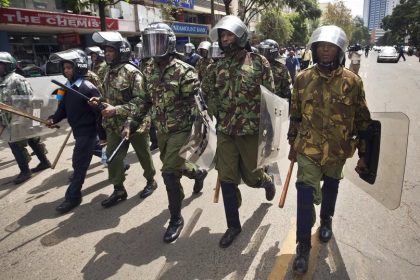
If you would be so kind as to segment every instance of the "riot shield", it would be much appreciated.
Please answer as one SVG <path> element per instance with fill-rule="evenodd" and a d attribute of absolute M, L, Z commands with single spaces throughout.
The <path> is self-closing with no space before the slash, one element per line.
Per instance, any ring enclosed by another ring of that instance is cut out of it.
<path fill-rule="evenodd" d="M 288 117 L 288 102 L 272 93 L 268 89 L 261 85 L 260 119 L 259 130 L 258 148 L 257 169 L 267 166 L 274 162 L 279 160 L 280 154 L 280 146 L 282 131 L 282 124 L 286 122 Z"/>
<path fill-rule="evenodd" d="M 34 78 L 28 78 L 28 82 L 30 83 L 33 90 L 33 95 L 29 96 L 13 95 L 9 104 L 10 105 L 37 117 L 44 119 L 46 119 L 56 111 L 58 104 L 53 94 L 55 93 L 58 87 L 50 82 L 51 77 L 38 77 Z M 24 117 L 9 113 L 7 113 L 3 121 L 8 123 L 0 137 L 1 140 L 9 142 L 14 142 L 25 139 L 44 135 L 53 132 L 52 130 L 36 121 Z M 64 82 L 66 80 L 60 75 L 60 80 Z"/>
<path fill-rule="evenodd" d="M 215 126 L 216 122 L 215 118 L 212 119 L 208 114 L 206 105 L 200 94 L 196 94 L 195 99 L 199 115 L 193 124 L 191 134 L 187 141 L 179 151 L 179 155 L 187 160 L 196 164 L 202 168 L 207 170 L 213 168 L 217 145 L 217 139 Z"/>
<path fill-rule="evenodd" d="M 355 170 L 359 158 L 357 153 L 352 158 L 347 160 L 344 170 L 344 178 L 348 180 L 371 196 L 387 208 L 393 210 L 399 207 L 401 200 L 405 169 L 409 129 L 409 119 L 404 113 L 398 112 L 386 112 L 382 113 L 371 113 L 371 118 L 380 122 L 380 149 L 375 150 L 376 147 L 372 149 L 374 159 L 378 150 L 379 156 L 377 164 L 376 180 L 373 173 L 365 177 L 358 174 Z M 372 137 L 373 143 L 379 143 L 378 138 Z M 375 167 L 375 162 L 367 164 Z M 376 123 L 376 130 L 378 126 Z"/>

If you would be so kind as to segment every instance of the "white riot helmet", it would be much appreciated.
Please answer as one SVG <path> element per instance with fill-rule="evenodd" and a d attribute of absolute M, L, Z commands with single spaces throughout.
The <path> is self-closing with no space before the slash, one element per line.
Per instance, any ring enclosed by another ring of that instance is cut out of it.
<path fill-rule="evenodd" d="M 184 46 L 184 52 L 186 55 L 190 55 L 195 52 L 195 48 L 194 44 L 190 43 L 186 43 Z"/>
<path fill-rule="evenodd" d="M 204 41 L 200 43 L 197 50 L 199 55 L 206 58 L 208 57 L 211 45 L 212 44 L 208 41 Z"/>
<path fill-rule="evenodd" d="M 175 52 L 176 41 L 176 37 L 172 29 L 165 23 L 160 22 L 158 23 L 152 23 L 143 31 L 142 36 L 144 58 L 155 57 L 163 57 L 167 55 Z"/>
<path fill-rule="evenodd" d="M 143 59 L 144 57 L 144 55 L 143 46 L 141 42 L 135 45 L 137 46 L 134 47 L 134 51 L 135 57 L 139 59 Z"/>
<path fill-rule="evenodd" d="M 247 43 L 248 39 L 248 31 L 246 26 L 237 16 L 229 15 L 222 18 L 213 28 L 210 32 L 210 37 L 213 42 L 218 41 L 220 46 L 223 50 L 220 40 L 220 35 L 221 31 L 226 30 L 232 32 L 236 37 L 236 43 L 239 48 L 244 48 Z"/>
<path fill-rule="evenodd" d="M 222 50 L 219 46 L 219 43 L 216 41 L 215 43 L 214 41 L 210 47 L 209 54 L 209 58 L 216 59 L 223 58 L 224 56 L 224 54 Z"/>
<path fill-rule="evenodd" d="M 111 63 L 112 65 L 117 64 L 124 62 L 128 62 L 130 60 L 131 52 L 131 46 L 127 40 L 127 39 L 123 38 L 119 32 L 113 31 L 109 31 L 105 32 L 101 31 L 102 32 L 95 32 L 92 36 L 93 41 L 101 45 L 102 48 L 109 47 L 113 48 L 117 55 L 116 59 Z"/>
<path fill-rule="evenodd" d="M 344 31 L 340 27 L 332 25 L 327 26 L 322 26 L 318 28 L 313 32 L 311 37 L 307 45 L 307 47 L 311 49 L 312 53 L 313 61 L 314 63 L 318 63 L 317 55 L 316 53 L 317 43 L 322 42 L 328 42 L 333 44 L 337 46 L 340 50 L 337 59 L 338 61 L 332 63 L 338 63 L 338 65 L 343 61 L 345 54 L 346 49 L 348 45 L 348 40 L 346 35 Z"/>

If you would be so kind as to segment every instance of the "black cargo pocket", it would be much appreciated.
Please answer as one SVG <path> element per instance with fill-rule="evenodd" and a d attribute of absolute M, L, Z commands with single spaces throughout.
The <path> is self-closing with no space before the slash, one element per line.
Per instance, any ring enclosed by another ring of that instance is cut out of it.
<path fill-rule="evenodd" d="M 127 86 L 127 88 L 121 89 L 120 92 L 122 96 L 124 102 L 128 102 L 132 99 L 132 95 L 130 90 Z"/>

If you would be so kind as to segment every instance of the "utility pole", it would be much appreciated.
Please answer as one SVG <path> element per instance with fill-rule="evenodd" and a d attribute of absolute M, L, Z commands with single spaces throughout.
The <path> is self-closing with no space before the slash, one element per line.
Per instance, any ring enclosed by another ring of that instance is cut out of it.
<path fill-rule="evenodd" d="M 214 7 L 214 0 L 209 1 L 211 2 L 211 26 L 212 28 L 215 24 L 215 20 Z"/>

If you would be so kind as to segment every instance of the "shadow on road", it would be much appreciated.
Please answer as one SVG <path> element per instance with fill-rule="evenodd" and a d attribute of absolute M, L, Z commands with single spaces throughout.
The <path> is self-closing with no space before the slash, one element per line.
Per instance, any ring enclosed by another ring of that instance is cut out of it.
<path fill-rule="evenodd" d="M 182 234 L 175 243 L 169 245 L 164 243 L 162 239 L 169 216 L 168 210 L 164 210 L 157 216 L 145 223 L 124 233 L 113 233 L 104 237 L 95 247 L 95 253 L 82 270 L 85 279 L 105 279 L 114 275 L 126 264 L 137 266 L 147 265 L 163 256 L 167 258 L 157 278 L 161 279 L 221 279 L 232 273 L 236 274 L 238 279 L 243 279 L 247 272 L 258 250 L 268 231 L 270 225 L 258 227 L 271 205 L 264 202 L 244 224 L 242 232 L 228 249 L 222 249 L 217 246 L 222 234 L 211 234 L 208 227 L 201 228 L 190 236 Z M 184 200 L 184 207 L 190 204 L 195 195 Z M 235 260 L 227 264 L 226 260 Z M 191 223 L 186 221 L 187 225 Z"/>

